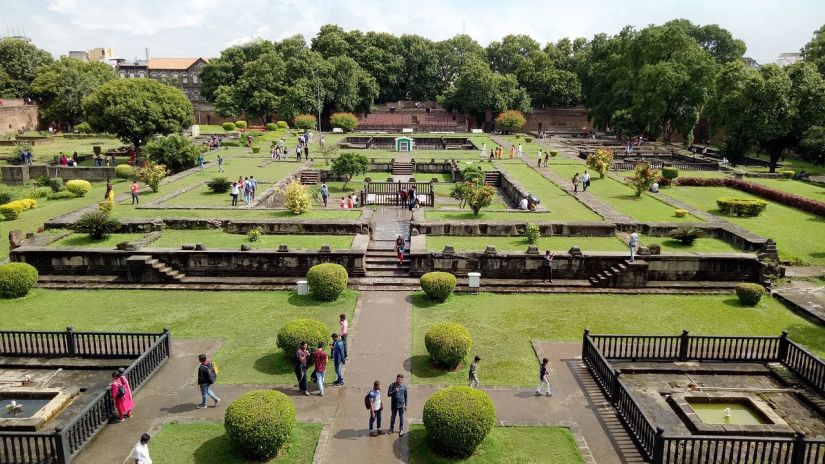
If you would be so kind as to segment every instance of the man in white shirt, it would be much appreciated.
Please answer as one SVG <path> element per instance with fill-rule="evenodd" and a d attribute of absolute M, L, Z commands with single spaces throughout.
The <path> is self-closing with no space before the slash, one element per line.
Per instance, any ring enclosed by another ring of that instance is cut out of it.
<path fill-rule="evenodd" d="M 633 262 L 635 261 L 635 252 L 639 245 L 639 236 L 635 229 L 631 233 L 628 245 L 630 253 L 630 261 Z"/>
<path fill-rule="evenodd" d="M 583 191 L 586 191 L 590 184 L 590 175 L 587 170 L 585 170 L 582 176 Z"/>
<path fill-rule="evenodd" d="M 135 464 L 152 464 L 152 460 L 149 455 L 148 444 L 150 440 L 150 435 L 144 433 L 141 437 L 139 443 L 135 446 L 134 457 Z"/>
<path fill-rule="evenodd" d="M 524 210 L 526 211 L 528 208 L 528 201 L 526 197 L 523 197 L 519 204 L 519 209 Z"/>

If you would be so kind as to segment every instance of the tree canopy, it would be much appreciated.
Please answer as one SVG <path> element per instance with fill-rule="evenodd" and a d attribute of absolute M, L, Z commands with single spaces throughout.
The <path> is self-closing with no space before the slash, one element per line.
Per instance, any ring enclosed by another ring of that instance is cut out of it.
<path fill-rule="evenodd" d="M 82 104 L 83 97 L 89 94 L 101 85 L 117 77 L 111 66 L 97 62 L 86 63 L 75 59 L 65 57 L 38 68 L 35 79 L 31 82 L 31 92 L 41 98 L 41 116 L 44 120 L 61 123 L 76 124 L 84 119 Z"/>
<path fill-rule="evenodd" d="M 153 135 L 178 133 L 193 123 L 193 106 L 181 90 L 150 79 L 135 79 L 116 79 L 103 84 L 83 99 L 83 109 L 87 116 L 87 122 L 97 131 L 115 134 L 124 141 L 132 144 L 137 151 Z"/>
<path fill-rule="evenodd" d="M 17 98 L 31 95 L 30 86 L 36 75 L 38 68 L 53 61 L 52 55 L 25 41 L 14 38 L 0 39 L 0 97 Z"/>

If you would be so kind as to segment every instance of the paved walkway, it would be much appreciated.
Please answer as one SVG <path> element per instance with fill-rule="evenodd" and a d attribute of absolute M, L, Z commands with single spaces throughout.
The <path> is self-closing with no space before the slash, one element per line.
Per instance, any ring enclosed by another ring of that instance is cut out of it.
<path fill-rule="evenodd" d="M 797 280 L 778 288 L 773 292 L 778 298 L 788 303 L 793 309 L 816 322 L 825 326 L 825 286 L 820 283 L 802 280 Z"/>

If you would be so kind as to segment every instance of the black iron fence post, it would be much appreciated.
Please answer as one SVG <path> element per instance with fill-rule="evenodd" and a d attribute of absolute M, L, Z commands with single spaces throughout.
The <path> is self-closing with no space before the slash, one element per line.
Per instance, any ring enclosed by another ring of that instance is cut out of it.
<path fill-rule="evenodd" d="M 805 453 L 807 444 L 805 439 L 806 435 L 805 432 L 797 431 L 794 438 L 793 442 L 793 446 L 791 456 L 791 464 L 804 464 L 805 460 Z"/>
<path fill-rule="evenodd" d="M 166 338 L 165 339 L 166 351 L 167 357 L 171 357 L 171 333 L 169 328 L 165 327 L 163 330 L 163 334 L 164 334 Z"/>
<path fill-rule="evenodd" d="M 68 441 L 63 435 L 63 427 L 55 427 L 55 431 L 53 435 L 57 457 L 57 463 L 62 464 L 68 464 L 71 459 L 71 452 L 69 448 Z"/>
<path fill-rule="evenodd" d="M 76 346 L 76 340 L 74 332 L 72 326 L 67 326 L 66 331 L 66 345 L 67 353 L 71 356 L 75 356 L 77 351 Z"/>
<path fill-rule="evenodd" d="M 664 436 L 663 438 L 664 430 L 662 427 L 657 427 L 652 449 L 651 456 L 651 464 L 662 464 L 664 461 Z"/>
<path fill-rule="evenodd" d="M 586 362 L 585 363 L 586 365 L 587 352 L 587 348 L 588 340 L 590 332 L 588 328 L 585 328 L 583 333 L 582 354 L 582 360 Z"/>
<path fill-rule="evenodd" d="M 779 339 L 778 356 L 778 360 L 786 363 L 789 349 L 789 344 L 788 335 L 787 331 L 783 331 Z"/>
<path fill-rule="evenodd" d="M 679 361 L 683 362 L 687 361 L 688 357 L 689 339 L 689 330 L 683 330 L 680 340 L 679 351 Z"/>
<path fill-rule="evenodd" d="M 617 369 L 614 372 L 613 380 L 611 386 L 611 404 L 615 407 L 618 402 L 619 396 L 620 398 L 619 389 L 621 388 L 620 383 L 621 371 Z"/>

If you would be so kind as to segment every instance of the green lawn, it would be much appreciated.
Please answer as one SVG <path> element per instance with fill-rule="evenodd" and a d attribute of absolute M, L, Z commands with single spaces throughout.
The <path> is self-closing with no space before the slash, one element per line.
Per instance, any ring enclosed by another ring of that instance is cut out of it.
<path fill-rule="evenodd" d="M 619 212 L 642 222 L 704 222 L 699 218 L 689 215 L 683 218 L 679 218 L 674 215 L 675 208 L 655 198 L 655 194 L 642 193 L 641 197 L 636 197 L 633 188 L 609 177 L 600 179 L 598 174 L 591 171 L 591 186 L 587 191 L 611 206 Z M 549 168 L 565 179 L 572 179 L 575 173 L 581 174 L 587 166 L 581 165 L 556 165 Z"/>
<path fill-rule="evenodd" d="M 325 323 L 331 332 L 338 328 L 339 314 L 346 313 L 350 321 L 358 293 L 347 290 L 336 303 L 322 303 L 285 291 L 221 291 L 85 290 L 56 290 L 34 289 L 27 297 L 14 300 L 0 300 L 0 330 L 64 330 L 69 324 L 79 331 L 158 332 L 168 326 L 174 338 L 219 338 L 224 342 L 214 359 L 220 370 L 220 383 L 281 384 L 293 384 L 295 380 L 292 367 L 276 345 L 277 332 L 284 323 L 301 318 L 317 319 Z M 184 382 L 196 382 L 194 378 L 180 380 Z"/>
<path fill-rule="evenodd" d="M 775 179 L 745 178 L 745 181 L 762 184 L 771 188 L 799 195 L 825 203 L 825 187 L 796 180 Z"/>
<path fill-rule="evenodd" d="M 105 248 L 114 249 L 118 243 L 125 242 L 130 242 L 142 238 L 145 234 L 140 233 L 122 234 L 113 234 L 102 240 L 93 240 L 86 234 L 82 234 L 76 233 L 63 238 L 54 242 L 49 245 L 51 247 L 71 247 L 94 248 Z"/>
<path fill-rule="evenodd" d="M 510 175 L 524 188 L 529 192 L 537 196 L 541 201 L 542 206 L 548 209 L 554 220 L 601 221 L 602 218 L 570 195 L 524 163 L 499 163 L 500 167 Z"/>
<path fill-rule="evenodd" d="M 529 245 L 526 239 L 518 236 L 508 237 L 448 236 L 426 236 L 427 248 L 431 251 L 442 251 L 445 245 L 451 245 L 458 251 L 483 251 L 487 245 L 495 246 L 498 251 L 526 251 Z M 596 251 L 627 251 L 627 245 L 615 236 L 607 237 L 587 237 L 554 236 L 550 237 L 540 237 L 536 244 L 540 250 L 550 250 L 558 252 L 565 252 L 573 246 L 578 246 L 583 252 Z M 699 239 L 691 246 L 683 245 L 679 242 L 663 237 L 640 236 L 641 244 L 646 245 L 657 243 L 661 245 L 663 253 L 676 252 L 736 252 L 740 250 L 724 241 L 712 238 L 705 238 Z"/>
<path fill-rule="evenodd" d="M 468 360 L 477 354 L 482 358 L 478 373 L 482 386 L 507 385 L 534 386 L 537 362 L 530 340 L 579 342 L 585 327 L 596 333 L 637 334 L 679 334 L 685 328 L 695 334 L 722 335 L 779 335 L 786 329 L 793 340 L 807 346 L 820 355 L 825 354 L 825 329 L 798 316 L 773 299 L 765 296 L 755 308 L 741 307 L 735 295 L 631 295 L 609 294 L 453 294 L 445 303 L 436 305 L 425 299 L 421 292 L 413 296 L 412 376 L 414 382 L 426 384 L 465 384 L 467 377 L 467 366 L 451 372 L 436 368 L 431 363 L 424 344 L 424 335 L 429 327 L 443 321 L 457 322 L 467 327 L 473 339 L 473 346 L 467 356 Z"/>
<path fill-rule="evenodd" d="M 325 243 L 335 250 L 351 248 L 353 237 L 349 235 L 262 235 L 257 242 L 250 242 L 245 234 L 232 234 L 226 233 L 219 229 L 197 230 L 175 230 L 167 229 L 162 232 L 161 238 L 148 246 L 152 248 L 178 248 L 185 243 L 202 243 L 209 249 L 239 249 L 241 244 L 248 244 L 254 249 L 277 249 L 280 244 L 287 244 L 291 250 L 302 249 L 318 250 Z"/>
<path fill-rule="evenodd" d="M 59 136 L 52 136 L 48 143 L 38 142 L 31 148 L 35 163 L 50 163 L 54 156 L 58 156 L 61 151 L 70 157 L 75 150 L 80 154 L 93 154 L 93 145 L 100 145 L 103 153 L 110 149 L 120 147 L 125 144 L 117 138 L 106 138 L 70 139 Z M 0 156 L 5 157 L 11 155 L 14 150 L 15 146 L 0 146 Z"/>
<path fill-rule="evenodd" d="M 226 135 L 226 130 L 220 125 L 199 125 L 200 135 Z"/>
<path fill-rule="evenodd" d="M 414 464 L 443 464 L 460 462 L 470 464 L 575 464 L 584 462 L 574 438 L 569 429 L 560 427 L 528 426 L 494 427 L 472 456 L 465 459 L 445 458 L 434 453 L 428 445 L 427 432 L 423 425 L 411 425 L 409 435 L 409 463 Z"/>
<path fill-rule="evenodd" d="M 235 209 L 171 209 L 158 208 L 148 209 L 139 209 L 119 206 L 115 207 L 113 214 L 115 218 L 193 218 L 198 219 L 207 218 L 230 219 L 281 219 L 288 218 L 297 220 L 312 219 L 328 219 L 357 220 L 361 214 L 361 210 L 342 210 L 331 204 L 329 208 L 313 209 L 306 213 L 296 215 L 286 210 L 261 209 L 236 207 Z"/>
<path fill-rule="evenodd" d="M 150 452 L 156 464 L 239 464 L 254 463 L 263 464 L 263 461 L 253 461 L 243 458 L 234 448 L 226 434 L 223 424 L 219 422 L 201 421 L 190 423 L 170 423 L 163 425 L 160 431 L 150 440 Z M 270 464 L 311 464 L 323 425 L 319 423 L 299 423 L 296 426 L 291 440 L 281 451 L 278 456 L 264 463 Z"/>
<path fill-rule="evenodd" d="M 458 208 L 459 204 L 457 200 L 453 199 L 450 195 L 450 190 L 457 184 L 449 183 L 438 183 L 434 185 L 434 191 L 436 196 L 435 201 L 435 208 Z M 498 192 L 496 194 L 491 205 L 485 208 L 487 210 L 505 210 L 510 208 Z M 471 211 L 470 208 L 465 206 L 465 211 Z"/>
<path fill-rule="evenodd" d="M 758 216 L 753 218 L 721 215 L 718 211 L 716 202 L 717 198 L 725 196 L 744 198 L 759 198 L 735 189 L 723 187 L 676 187 L 667 189 L 666 194 L 678 199 L 699 209 L 718 215 L 728 221 L 751 231 L 761 236 L 775 239 L 780 256 L 783 260 L 815 265 L 825 265 L 825 249 L 819 239 L 825 236 L 825 218 L 777 203 L 769 201 L 766 210 Z"/>
<path fill-rule="evenodd" d="M 493 212 L 483 210 L 477 215 L 473 214 L 471 210 L 467 210 L 467 212 L 455 211 L 442 211 L 425 208 L 424 211 L 426 221 L 449 221 L 453 220 L 474 221 L 509 221 L 525 223 L 530 222 L 559 220 L 558 216 L 552 213 L 544 212 L 527 212 L 515 210 L 511 212 L 505 212 L 501 211 Z"/>
<path fill-rule="evenodd" d="M 175 206 L 222 206 L 231 208 L 231 197 L 229 192 L 221 193 L 212 193 L 205 184 L 204 184 L 162 203 L 160 207 Z M 256 195 L 259 197 L 274 184 L 266 182 L 258 182 Z M 243 198 L 243 191 L 239 193 L 238 203 L 242 205 L 245 204 Z"/>

